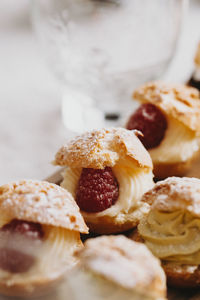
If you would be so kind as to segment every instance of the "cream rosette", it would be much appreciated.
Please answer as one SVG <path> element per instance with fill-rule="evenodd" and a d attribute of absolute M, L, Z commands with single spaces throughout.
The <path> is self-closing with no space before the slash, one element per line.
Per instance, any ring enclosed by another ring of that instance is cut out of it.
<path fill-rule="evenodd" d="M 176 278 L 187 277 L 186 284 L 190 281 L 188 285 L 199 285 L 200 277 L 198 273 L 198 278 L 195 278 L 193 284 L 189 278 L 199 269 L 200 261 L 200 180 L 193 178 L 181 178 L 173 177 L 157 183 L 153 189 L 148 192 L 143 196 L 143 200 L 148 202 L 152 205 L 149 213 L 140 223 L 138 227 L 138 231 L 148 248 L 151 250 L 154 255 L 162 260 L 164 268 L 169 274 L 169 267 L 171 268 L 169 278 L 172 282 L 174 277 Z M 185 276 L 186 270 L 191 274 Z M 184 278 L 182 278 L 182 283 L 184 286 Z"/>

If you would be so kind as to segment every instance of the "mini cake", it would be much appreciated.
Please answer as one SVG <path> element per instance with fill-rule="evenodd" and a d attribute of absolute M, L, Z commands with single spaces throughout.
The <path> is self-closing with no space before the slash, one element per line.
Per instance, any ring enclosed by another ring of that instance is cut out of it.
<path fill-rule="evenodd" d="M 146 193 L 143 197 L 143 201 L 148 202 L 151 206 L 149 214 L 139 223 L 138 230 L 139 235 L 154 255 L 162 260 L 162 265 L 166 273 L 169 285 L 172 285 L 182 287 L 200 287 L 200 180 L 195 178 L 182 178 L 172 177 L 162 181 L 158 182 L 153 189 Z"/>
<path fill-rule="evenodd" d="M 23 297 L 24 296 L 38 296 L 48 291 L 62 276 L 65 272 L 78 262 L 73 253 L 82 247 L 82 243 L 80 239 L 80 232 L 87 233 L 87 228 L 81 215 L 78 207 L 70 193 L 58 186 L 45 182 L 29 180 L 26 180 L 4 185 L 0 187 L 0 235 L 1 239 L 0 250 L 0 293 L 11 296 Z"/>
<path fill-rule="evenodd" d="M 148 153 L 136 135 L 140 133 L 136 131 L 131 131 L 121 128 L 111 128 L 91 131 L 77 137 L 62 147 L 55 156 L 54 164 L 67 167 L 63 174 L 64 179 L 61 186 L 67 189 L 74 197 L 81 210 L 83 216 L 91 231 L 97 233 L 108 233 L 121 232 L 129 229 L 137 225 L 142 216 L 147 213 L 149 209 L 149 205 L 140 201 L 143 194 L 148 190 L 153 187 L 152 161 Z"/>
<path fill-rule="evenodd" d="M 132 241 L 124 236 L 121 235 L 117 236 L 103 236 L 96 238 L 87 240 L 84 249 L 78 252 L 77 256 L 80 260 L 80 264 L 73 270 L 69 277 L 69 285 L 76 300 L 100 300 L 104 299 L 115 300 L 157 300 L 166 299 L 166 281 L 164 272 L 160 265 L 160 261 L 153 256 L 146 246 Z"/>
<path fill-rule="evenodd" d="M 189 169 L 193 160 L 198 156 L 200 144 L 199 140 L 200 130 L 200 102 L 199 93 L 196 89 L 182 85 L 174 85 L 168 84 L 158 81 L 154 82 L 151 82 L 137 89 L 134 93 L 134 98 L 142 103 L 140 107 L 136 110 L 127 123 L 126 127 L 131 130 L 134 129 L 140 130 L 144 135 L 140 138 L 142 142 L 151 155 L 154 167 L 153 171 L 156 178 L 161 179 L 172 175 L 179 176 L 183 176 Z"/>
<path fill-rule="evenodd" d="M 198 46 L 194 62 L 195 64 L 195 70 L 189 82 L 188 81 L 188 85 L 192 86 L 196 88 L 200 91 L 200 44 L 199 42 Z"/>

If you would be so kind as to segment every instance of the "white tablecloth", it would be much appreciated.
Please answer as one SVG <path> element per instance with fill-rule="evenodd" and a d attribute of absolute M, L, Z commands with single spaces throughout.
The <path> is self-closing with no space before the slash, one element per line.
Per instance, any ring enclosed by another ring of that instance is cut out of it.
<path fill-rule="evenodd" d="M 61 120 L 61 100 L 58 87 L 55 83 L 55 80 L 45 65 L 42 58 L 35 39 L 32 33 L 28 15 L 30 2 L 25 0 L 1 0 L 0 3 L 0 137 L 1 141 L 0 152 L 0 184 L 14 180 L 24 178 L 36 178 L 40 179 L 44 178 L 54 171 L 55 167 L 50 164 L 57 149 L 64 141 L 67 134 Z M 188 16 L 186 20 L 182 36 L 177 49 L 177 52 L 171 65 L 164 77 L 167 79 L 178 81 L 184 81 L 189 77 L 193 67 L 193 57 L 197 42 L 200 37 L 200 0 L 192 0 Z"/>

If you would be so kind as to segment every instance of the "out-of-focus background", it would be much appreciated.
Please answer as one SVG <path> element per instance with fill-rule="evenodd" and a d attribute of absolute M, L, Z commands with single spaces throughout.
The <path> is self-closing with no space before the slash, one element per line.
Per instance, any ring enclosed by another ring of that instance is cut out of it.
<path fill-rule="evenodd" d="M 51 165 L 54 155 L 59 146 L 64 142 L 69 133 L 64 127 L 61 116 L 61 101 L 59 85 L 46 65 L 43 58 L 36 38 L 33 32 L 30 19 L 31 1 L 25 0 L 16 1 L 12 0 L 1 0 L 0 3 L 0 138 L 1 142 L 0 151 L 0 185 L 13 180 L 25 178 L 43 179 L 53 172 L 57 169 Z M 175 55 L 171 64 L 163 78 L 170 81 L 185 82 L 189 79 L 193 69 L 193 59 L 197 44 L 200 39 L 200 0 L 191 0 L 184 22 L 181 35 Z"/>

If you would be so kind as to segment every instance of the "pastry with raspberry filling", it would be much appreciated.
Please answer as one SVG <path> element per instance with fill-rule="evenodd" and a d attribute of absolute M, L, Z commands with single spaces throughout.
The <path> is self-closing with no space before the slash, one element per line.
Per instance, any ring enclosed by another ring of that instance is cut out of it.
<path fill-rule="evenodd" d="M 176 84 L 169 84 L 159 81 L 148 83 L 136 89 L 133 95 L 135 99 L 141 103 L 139 107 L 130 117 L 126 125 L 127 129 L 131 130 L 135 129 L 139 130 L 144 134 L 139 138 L 143 144 L 150 153 L 154 167 L 153 171 L 156 178 L 161 179 L 172 175 L 181 176 L 185 174 L 189 171 L 191 164 L 199 154 L 200 142 L 200 99 L 198 89 Z"/>
<path fill-rule="evenodd" d="M 64 189 L 56 185 L 45 182 L 30 180 L 25 180 L 8 184 L 0 186 L 0 236 L 1 240 L 0 247 L 0 293 L 10 296 L 22 297 L 43 295 L 59 281 L 67 270 L 72 268 L 77 262 L 74 253 L 82 247 L 82 243 L 80 239 L 80 232 L 87 233 L 88 229 L 71 194 Z"/>
<path fill-rule="evenodd" d="M 61 186 L 67 189 L 74 197 L 88 226 L 92 232 L 99 233 L 108 233 L 121 232 L 129 229 L 137 225 L 141 217 L 147 213 L 149 208 L 144 202 L 142 205 L 140 200 L 143 194 L 153 186 L 152 162 L 149 154 L 142 144 L 137 136 L 140 133 L 136 131 L 131 131 L 121 128 L 113 128 L 109 129 L 94 130 L 83 134 L 70 141 L 57 152 L 55 159 L 54 164 L 67 167 L 63 173 L 64 178 Z"/>

